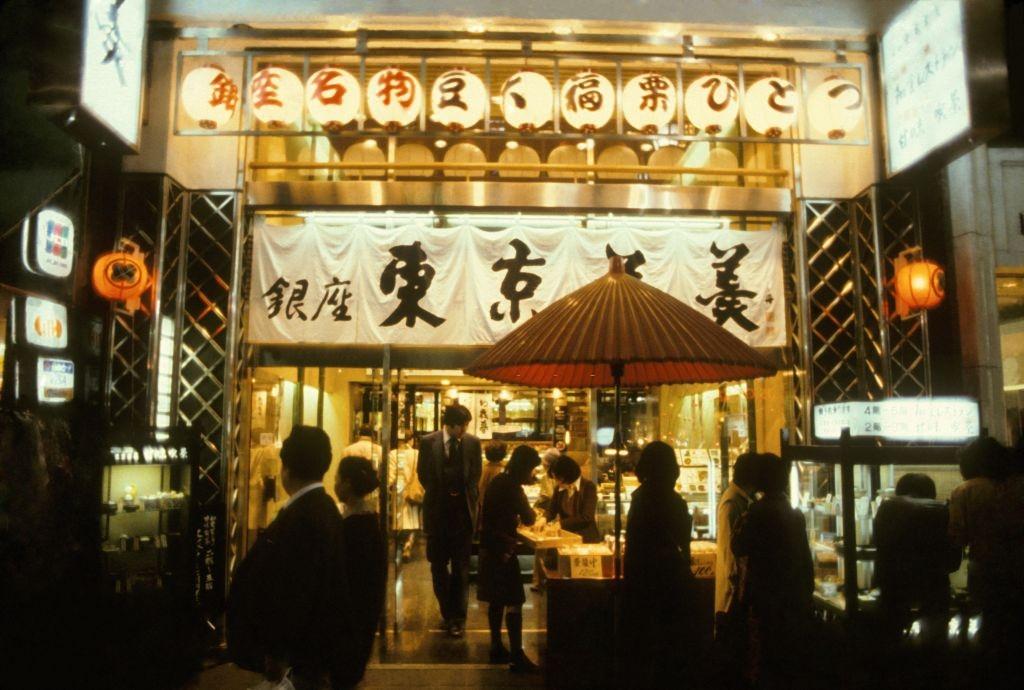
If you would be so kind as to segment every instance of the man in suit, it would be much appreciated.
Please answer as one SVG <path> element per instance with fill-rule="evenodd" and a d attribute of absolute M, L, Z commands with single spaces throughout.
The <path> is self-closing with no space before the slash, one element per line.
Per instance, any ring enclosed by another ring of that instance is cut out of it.
<path fill-rule="evenodd" d="M 424 529 L 427 535 L 427 558 L 430 563 L 434 590 L 449 636 L 462 638 L 468 605 L 468 583 L 470 555 L 478 502 L 478 489 L 482 468 L 481 444 L 478 438 L 464 432 L 472 417 L 467 407 L 457 404 L 445 408 L 442 419 L 442 430 L 422 437 L 417 470 L 417 476 L 424 489 L 423 509 Z"/>
<path fill-rule="evenodd" d="M 351 685 L 343 651 L 350 645 L 352 627 L 345 562 L 342 518 L 334 502 L 325 492 L 322 479 L 331 461 L 330 438 L 319 428 L 296 425 L 281 447 L 282 484 L 290 499 L 239 565 L 230 591 L 227 615 L 227 636 L 230 656 L 239 666 L 264 674 L 269 681 L 278 682 L 290 668 L 290 679 L 297 690 L 316 689 Z"/>

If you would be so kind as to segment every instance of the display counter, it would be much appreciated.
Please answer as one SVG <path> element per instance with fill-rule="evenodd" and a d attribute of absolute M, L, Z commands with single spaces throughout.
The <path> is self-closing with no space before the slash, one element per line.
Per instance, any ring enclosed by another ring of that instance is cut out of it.
<path fill-rule="evenodd" d="M 557 560 L 544 565 L 547 581 L 547 653 L 545 663 L 546 683 L 548 687 L 569 688 L 615 687 L 615 608 L 622 599 L 615 594 L 624 586 L 612 577 L 614 556 L 609 548 L 604 544 L 586 545 L 576 543 L 557 547 Z M 716 546 L 713 542 L 695 541 L 691 543 L 691 571 L 694 575 L 693 588 L 695 624 L 702 645 L 709 644 L 713 633 Z"/>

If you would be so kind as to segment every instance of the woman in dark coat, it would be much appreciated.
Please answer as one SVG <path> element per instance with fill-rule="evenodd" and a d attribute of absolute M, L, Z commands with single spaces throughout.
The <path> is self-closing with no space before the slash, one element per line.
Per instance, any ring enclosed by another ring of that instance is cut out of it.
<path fill-rule="evenodd" d="M 367 499 L 379 486 L 379 480 L 371 462 L 365 458 L 352 456 L 341 459 L 336 473 L 335 491 L 342 503 L 343 525 L 350 592 L 349 599 L 353 608 L 353 629 L 354 648 L 350 663 L 341 664 L 349 672 L 345 677 L 335 679 L 335 684 L 345 687 L 352 686 L 361 680 L 371 653 L 374 639 L 384 605 L 387 572 L 386 549 L 375 502 Z"/>
<path fill-rule="evenodd" d="M 633 492 L 627 519 L 624 577 L 626 590 L 626 641 L 632 647 L 629 656 L 634 665 L 624 683 L 630 687 L 677 687 L 685 681 L 683 658 L 692 637 L 689 610 L 692 597 L 692 577 L 690 569 L 690 545 L 692 521 L 686 502 L 674 489 L 680 471 L 673 450 L 667 443 L 655 441 L 645 447 L 635 469 L 642 485 Z"/>
<path fill-rule="evenodd" d="M 750 678 L 757 687 L 783 688 L 804 687 L 799 683 L 807 680 L 807 647 L 814 585 L 813 568 L 804 517 L 798 510 L 792 508 L 787 493 L 790 465 L 773 454 L 762 454 L 760 465 L 762 477 L 759 483 L 765 495 L 754 503 L 738 524 L 732 543 L 734 555 L 745 560 L 744 577 L 740 584 L 740 603 L 749 610 L 750 652 L 747 667 Z"/>
<path fill-rule="evenodd" d="M 525 597 L 516 550 L 518 525 L 533 525 L 536 517 L 521 486 L 533 482 L 533 471 L 541 462 L 536 450 L 527 446 L 519 446 L 514 451 L 503 473 L 493 478 L 487 486 L 482 508 L 478 586 L 478 599 L 489 604 L 488 617 L 491 635 L 490 663 L 509 663 L 512 672 L 528 672 L 537 670 L 536 665 L 526 657 L 522 647 L 522 607 Z M 503 613 L 510 642 L 510 650 L 502 646 L 501 627 Z"/>

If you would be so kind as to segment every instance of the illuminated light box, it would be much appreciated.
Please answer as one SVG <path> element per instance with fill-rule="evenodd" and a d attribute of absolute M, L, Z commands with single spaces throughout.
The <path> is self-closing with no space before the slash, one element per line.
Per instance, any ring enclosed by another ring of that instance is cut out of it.
<path fill-rule="evenodd" d="M 33 273 L 56 278 L 66 278 L 71 274 L 74 261 L 74 251 L 75 233 L 74 224 L 68 216 L 58 210 L 47 208 L 36 214 L 34 220 L 30 215 L 25 218 L 22 229 L 22 262 L 25 269 Z"/>
<path fill-rule="evenodd" d="M 66 359 L 41 357 L 37 361 L 37 398 L 40 403 L 51 404 L 66 403 L 74 398 L 74 362 Z"/>
<path fill-rule="evenodd" d="M 955 397 L 936 397 L 932 398 L 895 398 L 867 402 L 855 401 L 814 405 L 814 437 L 823 440 L 839 440 L 843 428 L 849 428 L 851 437 L 874 437 L 897 441 L 927 441 L 941 443 L 962 443 L 980 435 L 980 418 L 977 400 Z"/>
<path fill-rule="evenodd" d="M 927 159 L 930 165 L 942 165 L 1004 130 L 1009 123 L 1009 101 L 1007 95 L 1006 60 L 1003 48 L 1002 4 L 989 0 L 967 3 L 944 0 L 916 0 L 894 19 L 884 31 L 881 40 L 881 81 L 884 99 L 888 174 L 895 175 Z"/>
<path fill-rule="evenodd" d="M 68 344 L 68 317 L 65 305 L 45 299 L 34 297 L 25 297 L 25 337 L 28 344 L 38 347 L 52 349 L 65 349 Z"/>

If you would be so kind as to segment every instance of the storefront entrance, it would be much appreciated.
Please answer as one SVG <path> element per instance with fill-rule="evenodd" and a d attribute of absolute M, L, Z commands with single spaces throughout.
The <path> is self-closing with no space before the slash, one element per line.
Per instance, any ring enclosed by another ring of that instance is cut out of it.
<path fill-rule="evenodd" d="M 460 369 L 392 369 L 387 393 L 381 368 L 322 366 L 265 366 L 250 370 L 248 505 L 247 543 L 251 545 L 288 499 L 280 484 L 280 443 L 297 423 L 323 428 L 331 439 L 334 463 L 324 482 L 333 495 L 334 466 L 345 454 L 368 454 L 381 474 L 380 513 L 386 517 L 389 561 L 388 591 L 380 658 L 405 663 L 470 663 L 487 657 L 488 631 L 485 606 L 480 606 L 471 588 L 465 643 L 450 639 L 443 630 L 433 591 L 418 507 L 407 499 L 415 468 L 418 440 L 439 428 L 443 407 L 456 401 L 473 411 L 469 432 L 481 438 L 483 445 L 505 443 L 506 457 L 520 444 L 529 444 L 542 453 L 558 442 L 566 443 L 566 453 L 580 465 L 584 476 L 598 484 L 597 523 L 602 536 L 613 534 L 614 516 L 613 450 L 613 396 L 611 391 L 537 389 L 503 386 L 464 375 Z M 715 506 L 736 456 L 751 449 L 774 449 L 783 420 L 785 383 L 781 376 L 761 381 L 697 386 L 661 386 L 628 390 L 624 397 L 624 511 L 628 511 L 629 494 L 638 485 L 631 471 L 645 443 L 661 439 L 676 448 L 681 474 L 677 488 L 690 506 L 696 538 L 715 539 Z M 546 643 L 546 593 L 532 590 L 534 557 L 524 551 L 520 556 L 524 587 L 530 587 L 524 609 L 524 634 L 528 653 L 540 652 Z M 526 487 L 531 504 L 540 500 L 541 486 Z M 370 439 L 359 437 L 369 428 Z"/>

